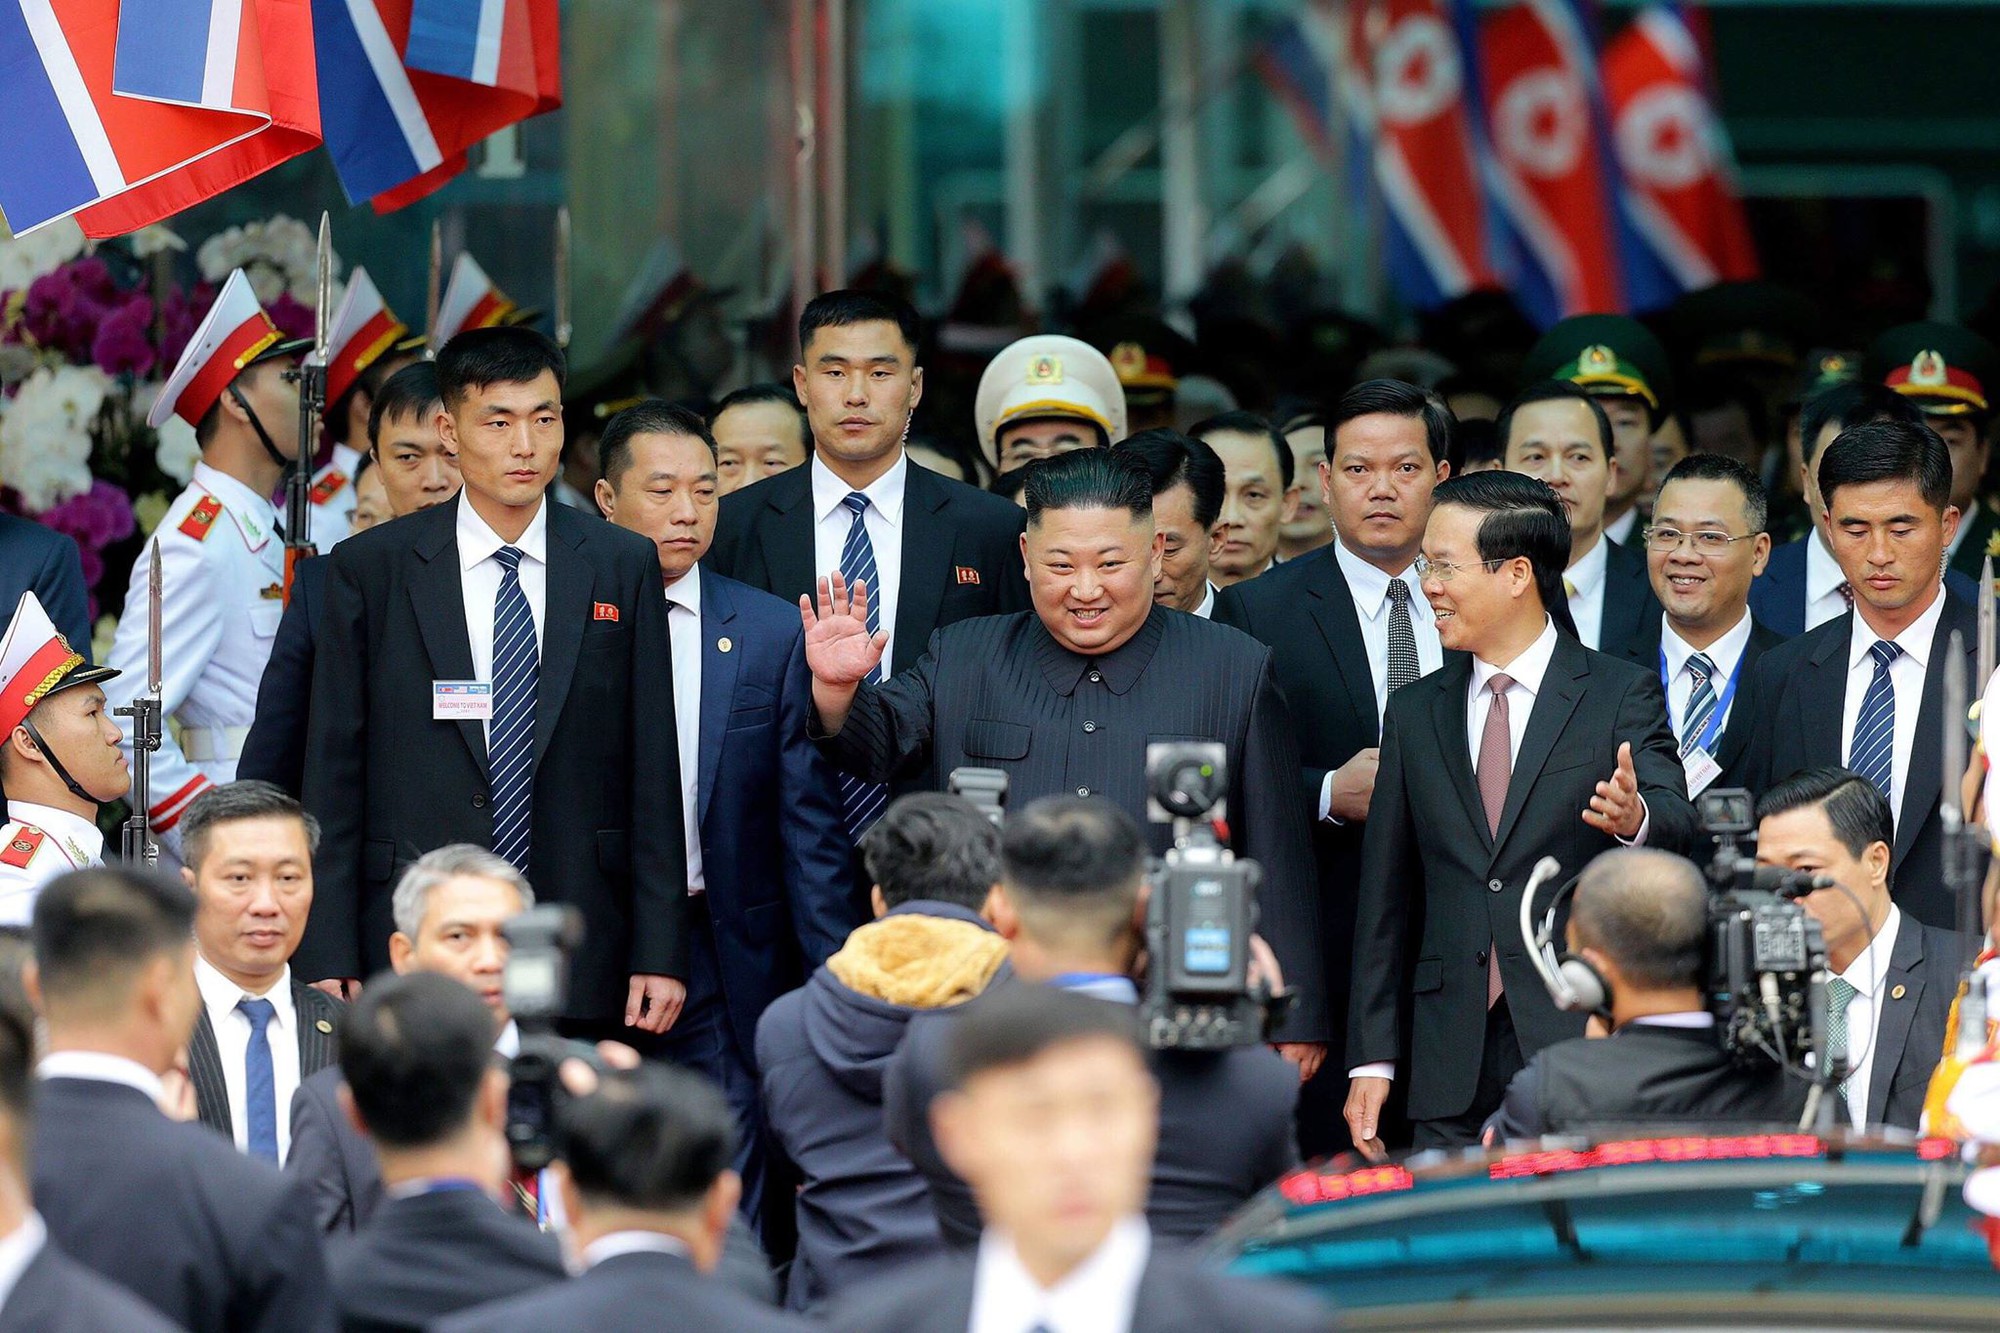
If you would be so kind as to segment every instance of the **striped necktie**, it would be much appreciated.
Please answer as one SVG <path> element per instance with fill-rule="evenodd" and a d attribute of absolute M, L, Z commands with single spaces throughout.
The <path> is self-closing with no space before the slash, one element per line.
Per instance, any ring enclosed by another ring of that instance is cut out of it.
<path fill-rule="evenodd" d="M 1876 665 L 1855 723 L 1846 767 L 1874 784 L 1895 807 L 1892 783 L 1896 701 L 1890 667 L 1904 652 L 1894 641 L 1878 640 L 1869 649 Z"/>
<path fill-rule="evenodd" d="M 1695 682 L 1684 717 L 1679 754 L 1684 759 L 1695 749 L 1717 710 L 1718 699 L 1712 684 L 1716 669 L 1714 662 L 1706 654 L 1695 653 L 1687 660 L 1687 668 Z"/>
<path fill-rule="evenodd" d="M 538 682 L 538 644 L 531 608 L 518 578 L 523 551 L 507 545 L 494 553 L 504 570 L 494 603 L 493 711 L 489 729 L 489 780 L 493 831 L 491 849 L 525 874 L 529 871 L 531 823 L 532 766 Z"/>
<path fill-rule="evenodd" d="M 866 627 L 871 637 L 880 630 L 881 600 L 877 564 L 873 547 L 865 523 L 865 515 L 871 500 L 862 492 L 851 492 L 841 501 L 853 516 L 841 551 L 840 570 L 850 589 L 858 582 L 865 582 L 868 593 Z M 846 827 L 851 839 L 857 842 L 882 813 L 889 797 L 886 785 L 866 781 L 842 774 L 839 779 Z"/>

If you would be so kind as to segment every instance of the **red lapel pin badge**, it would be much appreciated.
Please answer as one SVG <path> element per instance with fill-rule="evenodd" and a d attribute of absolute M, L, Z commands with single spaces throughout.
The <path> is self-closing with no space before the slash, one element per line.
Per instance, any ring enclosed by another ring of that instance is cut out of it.
<path fill-rule="evenodd" d="M 974 567 L 960 565 L 955 567 L 956 582 L 960 585 L 981 585 L 980 572 Z"/>
<path fill-rule="evenodd" d="M 592 621 L 600 621 L 619 622 L 619 609 L 615 604 L 603 602 L 595 602 L 593 606 Z"/>

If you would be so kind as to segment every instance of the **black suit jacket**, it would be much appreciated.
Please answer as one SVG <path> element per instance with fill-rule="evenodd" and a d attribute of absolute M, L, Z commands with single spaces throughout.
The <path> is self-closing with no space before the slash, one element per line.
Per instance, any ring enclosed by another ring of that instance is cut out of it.
<path fill-rule="evenodd" d="M 55 1243 L 71 1257 L 127 1288 L 172 1321 L 202 1333 L 259 1330 L 280 1333 L 333 1328 L 334 1319 L 323 1255 L 304 1190 L 264 1163 L 246 1157 L 205 1127 L 170 1121 L 144 1093 L 123 1085 L 87 1079 L 44 1079 L 37 1096 L 33 1194 Z"/>
<path fill-rule="evenodd" d="M 1652 588 L 1643 547 L 1631 548 L 1608 541 L 1598 652 L 1646 666 L 1650 650 L 1657 647 L 1659 618 L 1663 610 Z"/>
<path fill-rule="evenodd" d="M 1398 1060 L 1407 1029 L 1412 1054 L 1405 1070 L 1413 1120 L 1461 1116 L 1472 1104 L 1483 1051 L 1489 948 L 1498 947 L 1502 977 L 1524 1056 L 1582 1032 L 1582 1018 L 1557 1011 L 1527 956 L 1518 925 L 1520 896 L 1538 859 L 1555 856 L 1566 879 L 1618 842 L 1581 820 L 1597 784 L 1614 773 L 1620 742 L 1628 742 L 1649 818 L 1647 845 L 1674 852 L 1692 851 L 1697 830 L 1656 672 L 1589 651 L 1560 632 L 1516 758 L 1497 838 L 1490 831 L 1474 773 L 1467 723 L 1472 661 L 1465 657 L 1397 692 L 1387 709 L 1381 760 L 1365 835 L 1347 1055 L 1348 1066 Z"/>
<path fill-rule="evenodd" d="M 1156 853 L 1171 845 L 1171 827 L 1147 822 L 1145 766 L 1148 742 L 1203 740 L 1223 743 L 1228 753 L 1227 815 L 1235 851 L 1261 863 L 1260 928 L 1300 999 L 1282 1028 L 1287 1040 L 1327 1039 L 1316 885 L 1290 713 L 1273 677 L 1270 650 L 1238 631 L 1156 606 L 1133 637 L 1111 653 L 1086 658 L 1059 645 L 1033 612 L 963 622 L 938 631 L 922 661 L 883 684 L 864 683 L 839 734 L 821 742 L 837 767 L 878 782 L 933 771 L 941 780 L 959 766 L 997 768 L 1009 775 L 1008 801 L 1017 808 L 1041 796 L 1065 792 L 1105 796 L 1149 830 Z"/>
<path fill-rule="evenodd" d="M 336 1240 L 329 1249 L 330 1277 L 344 1333 L 415 1333 L 444 1316 L 560 1281 L 566 1276 L 559 1241 L 524 1218 L 508 1214 L 486 1195 L 474 1190 L 450 1189 L 390 1200 L 356 1234 Z"/>
<path fill-rule="evenodd" d="M 333 1064 L 337 1057 L 336 1034 L 346 1005 L 294 978 L 289 983 L 298 1023 L 299 1067 L 301 1084 L 319 1071 Z M 213 1026 L 205 1006 L 201 1009 L 189 1047 L 189 1072 L 195 1095 L 199 1120 L 233 1141 L 234 1128 L 231 1116 L 226 1081 Z M 289 1108 L 278 1108 L 281 1115 Z"/>
<path fill-rule="evenodd" d="M 1758 794 L 1804 768 L 1845 764 L 1842 733 L 1854 612 L 1849 612 L 1765 654 L 1758 664 L 1753 714 L 1757 722 L 1747 762 L 1748 784 Z M 1927 924 L 1948 928 L 1956 922 L 1956 902 L 1942 880 L 1943 833 L 1939 804 L 1944 785 L 1940 760 L 1943 737 L 1943 665 L 1951 632 L 1961 633 L 1968 688 L 1975 690 L 1976 610 L 1946 594 L 1929 657 L 1904 792 L 1899 793 L 1892 872 L 1893 895 L 1904 910 Z"/>
<path fill-rule="evenodd" d="M 657 554 L 648 539 L 546 500 L 548 565 L 535 728 L 530 874 L 539 900 L 575 906 L 583 915 L 587 939 L 572 961 L 568 1017 L 612 1021 L 622 1018 L 630 974 L 686 975 L 686 870 L 669 646 Z M 391 893 L 402 870 L 422 853 L 453 842 L 491 846 L 488 756 L 481 722 L 432 720 L 432 681 L 473 678 L 455 534 L 460 498 L 348 538 L 332 554 L 322 635 L 340 650 L 317 655 L 304 799 L 323 824 L 312 915 L 293 967 L 303 980 L 368 976 L 387 967 Z"/>
<path fill-rule="evenodd" d="M 0 613 L 11 619 L 22 594 L 33 590 L 53 624 L 74 651 L 91 660 L 92 625 L 79 548 L 76 540 L 33 520 L 11 514 L 0 514 Z M 142 559 L 138 577 L 145 577 Z"/>
<path fill-rule="evenodd" d="M 901 567 L 890 670 L 898 673 L 918 661 L 937 628 L 970 618 L 1026 609 L 1030 605 L 1019 541 L 1025 527 L 1025 511 L 1009 500 L 941 476 L 912 462 L 908 465 L 903 513 Z M 706 567 L 792 602 L 815 590 L 815 549 L 810 462 L 722 498 L 713 545 L 703 560 Z"/>
<path fill-rule="evenodd" d="M 1976 945 L 1959 932 L 1924 924 L 1906 914 L 1901 924 L 1885 976 L 1878 988 L 1878 1016 L 1874 1030 L 1866 1123 L 1891 1125 L 1917 1131 L 1931 1078 L 1943 1054 L 1947 1020 L 1961 974 Z M 1850 1055 L 1860 1038 L 1860 1034 L 1850 1032 Z"/>
<path fill-rule="evenodd" d="M 1748 603 L 1760 621 L 1789 639 L 1805 632 L 1807 558 L 1808 544 L 1818 538 L 1810 530 L 1803 537 L 1774 546 L 1763 573 L 1752 582 Z M 1944 576 L 1946 591 L 1969 607 L 1976 607 L 1978 598 L 1977 558 L 1970 571 L 1961 571 L 1955 560 Z M 1959 556 L 1964 557 L 1970 547 L 1961 545 Z M 1983 545 L 1978 554 L 1983 558 Z"/>
<path fill-rule="evenodd" d="M 24 1269 L 0 1309 L 0 1333 L 175 1333 L 179 1328 L 129 1292 L 64 1255 L 53 1244 L 45 1244 Z"/>
<path fill-rule="evenodd" d="M 1755 705 L 1745 702 L 1754 692 L 1753 683 L 1758 662 L 1764 654 L 1786 642 L 1785 638 L 1756 619 L 1752 612 L 1752 628 L 1740 662 L 1737 694 L 1712 754 L 1723 773 L 1710 785 L 1711 789 L 1747 786 L 1750 743 L 1756 728 Z M 1650 640 L 1644 647 L 1642 665 L 1651 664 L 1657 672 L 1663 667 L 1660 651 L 1663 637 L 1664 613 L 1653 622 Z M 1720 682 L 1716 687 L 1719 693 L 1727 685 Z"/>
<path fill-rule="evenodd" d="M 715 1333 L 792 1333 L 817 1326 L 757 1303 L 717 1277 L 700 1274 L 687 1259 L 658 1251 L 619 1255 L 594 1266 L 580 1277 L 506 1300 L 475 1307 L 433 1324 L 434 1333 L 543 1333 L 556 1329 L 588 1330 L 592 1333 L 651 1333 L 666 1326 Z"/>
<path fill-rule="evenodd" d="M 255 717 L 238 759 L 237 779 L 271 781 L 296 797 L 302 794 L 312 684 L 318 629 L 324 605 L 329 557 L 316 556 L 303 561 L 296 570 L 291 595 L 278 626 L 257 695 Z"/>
<path fill-rule="evenodd" d="M 337 1094 L 344 1081 L 339 1065 L 330 1063 L 302 1080 L 291 1102 L 291 1143 L 284 1170 L 305 1182 L 318 1228 L 326 1233 L 352 1233 L 375 1213 L 383 1195 L 379 1161 L 371 1142 L 352 1125 L 338 1103 Z"/>
<path fill-rule="evenodd" d="M 1192 1255 L 1164 1248 L 1156 1241 L 1141 1277 L 1129 1333 L 1214 1333 L 1218 1330 L 1254 1330 L 1258 1333 L 1308 1333 L 1335 1328 L 1335 1316 L 1302 1290 L 1278 1280 L 1254 1280 L 1231 1276 L 1202 1266 Z M 837 1333 L 967 1333 L 973 1312 L 975 1261 L 969 1255 L 921 1265 L 885 1279 L 835 1309 L 828 1324 Z"/>

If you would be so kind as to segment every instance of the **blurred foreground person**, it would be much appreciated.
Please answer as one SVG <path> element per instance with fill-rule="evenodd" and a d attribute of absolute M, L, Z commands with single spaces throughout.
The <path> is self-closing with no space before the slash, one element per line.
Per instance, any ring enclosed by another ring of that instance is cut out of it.
<path fill-rule="evenodd" d="M 993 996 L 954 1022 L 946 1053 L 946 1092 L 932 1108 L 933 1129 L 946 1160 L 972 1187 L 988 1223 L 976 1252 L 885 1279 L 834 1314 L 832 1326 L 846 1333 L 1026 1333 L 1039 1328 L 1064 1333 L 1170 1333 L 1239 1329 L 1267 1332 L 1332 1328 L 1332 1317 L 1302 1294 L 1205 1270 L 1193 1259 L 1156 1245 L 1142 1214 L 1155 1153 L 1160 1099 L 1129 1009 L 1046 987 L 1018 986 Z"/>

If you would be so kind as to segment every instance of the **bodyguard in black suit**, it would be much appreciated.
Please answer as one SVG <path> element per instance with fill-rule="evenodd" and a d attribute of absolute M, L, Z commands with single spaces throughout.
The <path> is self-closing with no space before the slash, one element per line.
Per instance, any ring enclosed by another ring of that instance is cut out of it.
<path fill-rule="evenodd" d="M 161 1079 L 190 1035 L 199 1001 L 193 978 L 193 896 L 179 883 L 144 871 L 96 868 L 55 879 L 38 898 L 32 932 L 50 1053 L 42 1062 L 33 1192 L 52 1239 L 66 1254 L 119 1283 L 181 1327 L 206 1330 L 312 1330 L 333 1328 L 324 1261 L 305 1190 L 272 1167 L 243 1155 L 205 1126 L 172 1121 L 160 1110 Z"/>
<path fill-rule="evenodd" d="M 1145 826 L 1148 742 L 1219 741 L 1228 751 L 1227 817 L 1235 850 L 1263 865 L 1260 927 L 1300 1000 L 1282 1029 L 1289 1042 L 1316 1043 L 1326 1036 L 1317 896 L 1289 713 L 1273 678 L 1269 650 L 1237 631 L 1154 605 L 1151 593 L 1162 547 L 1152 519 L 1149 476 L 1137 462 L 1114 451 L 1083 450 L 1036 464 L 1025 487 L 1030 527 L 1023 540 L 1037 611 L 965 622 L 937 632 L 924 659 L 884 684 L 872 683 L 882 655 L 882 636 L 867 631 L 867 598 L 836 581 L 805 614 L 816 721 L 836 768 L 875 783 L 970 765 L 1006 771 L 1012 803 L 1058 792 L 1104 796 Z M 1172 830 L 1156 823 L 1148 828 L 1156 851 L 1165 850 Z M 1309 1075 L 1319 1053 L 1293 1048 Z"/>
<path fill-rule="evenodd" d="M 1838 886 L 1808 894 L 1801 902 L 1820 921 L 1828 955 L 1830 999 L 1844 1009 L 1850 1071 L 1842 1087 L 1843 1117 L 1856 1128 L 1890 1125 L 1914 1132 L 1918 1128 L 1931 1078 L 1944 1052 L 1948 1017 L 1961 974 L 1979 943 L 1960 933 L 1919 922 L 1892 902 L 1891 845 L 1895 833 L 1888 803 L 1875 786 L 1847 769 L 1828 767 L 1807 770 L 1775 785 L 1758 801 L 1758 856 L 1761 863 L 1830 876 Z"/>
<path fill-rule="evenodd" d="M 34 591 L 54 624 L 73 650 L 91 658 L 92 629 L 79 550 L 75 540 L 28 518 L 0 513 L 0 606 L 15 607 L 24 592 Z"/>
<path fill-rule="evenodd" d="M 455 446 L 465 486 L 458 499 L 345 540 L 333 555 L 323 633 L 344 650 L 318 656 L 305 786 L 307 801 L 326 831 L 316 869 L 316 905 L 295 965 L 304 979 L 350 981 L 387 965 L 391 890 L 400 869 L 429 849 L 460 841 L 493 848 L 530 876 L 540 898 L 579 909 L 588 941 L 572 962 L 568 1017 L 665 1031 L 684 997 L 686 873 L 668 643 L 656 552 L 647 540 L 545 498 L 561 450 L 562 353 L 527 329 L 480 329 L 461 334 L 439 354 L 440 429 Z"/>
<path fill-rule="evenodd" d="M 105 1329 L 123 1333 L 176 1333 L 178 1327 L 121 1287 L 101 1277 L 44 1241 L 0 1304 L 0 1333 L 104 1333 Z"/>
<path fill-rule="evenodd" d="M 1418 1146 L 1470 1143 L 1526 1056 L 1581 1031 L 1581 1018 L 1556 1011 L 1526 956 L 1518 928 L 1519 897 L 1536 862 L 1550 855 L 1573 874 L 1598 853 L 1624 842 L 1686 850 L 1696 834 L 1656 674 L 1585 649 L 1557 629 L 1545 608 L 1561 597 L 1561 565 L 1570 546 L 1564 511 L 1549 487 L 1511 473 L 1491 471 L 1440 484 L 1424 541 L 1424 584 L 1444 646 L 1471 654 L 1395 694 L 1385 715 L 1382 756 L 1364 840 L 1347 1060 L 1354 1081 L 1345 1113 L 1358 1144 L 1378 1152 L 1377 1122 L 1393 1076 L 1406 1078 Z M 1396 1069 L 1408 1032 L 1408 1067 Z"/>
<path fill-rule="evenodd" d="M 1927 426 L 1873 421 L 1847 430 L 1822 451 L 1818 474 L 1838 558 L 1855 594 L 1855 609 L 1764 655 L 1753 679 L 1754 732 L 1747 769 L 1750 787 L 1761 792 L 1806 767 L 1845 766 L 1869 778 L 1888 796 L 1894 819 L 1892 874 L 1896 901 L 1919 921 L 1946 928 L 1956 922 L 1956 904 L 1943 882 L 1940 801 L 1945 781 L 1939 759 L 1945 727 L 1963 723 L 1943 716 L 1943 671 L 1951 633 L 1959 633 L 1968 683 L 1975 679 L 1977 612 L 1943 591 L 1939 574 L 1958 514 L 1948 504 L 1952 470 L 1947 448 Z"/>
<path fill-rule="evenodd" d="M 1335 542 L 1221 591 L 1213 619 L 1243 630 L 1271 647 L 1274 672 L 1292 713 L 1303 764 L 1302 794 L 1311 817 L 1319 886 L 1330 1033 L 1345 1034 L 1362 838 L 1378 760 L 1381 712 L 1392 692 L 1443 664 L 1437 629 L 1413 568 L 1436 484 L 1447 475 L 1452 418 L 1441 398 L 1398 380 L 1373 380 L 1349 389 L 1326 423 L 1330 457 L 1319 466 L 1316 482 L 1336 532 Z M 1338 1107 L 1347 1087 L 1337 1060 L 1333 1072 L 1316 1075 L 1301 1093 L 1300 1139 L 1308 1157 L 1343 1150 L 1350 1146 Z"/>

